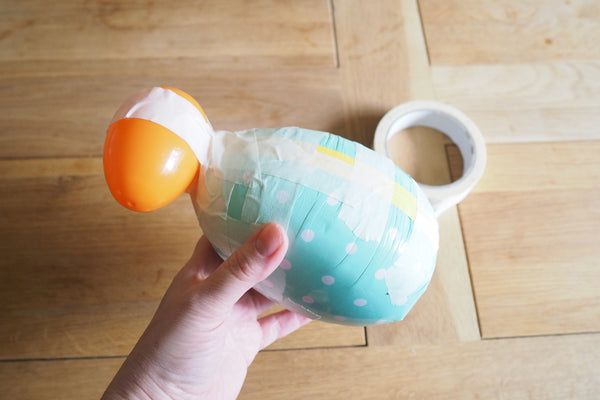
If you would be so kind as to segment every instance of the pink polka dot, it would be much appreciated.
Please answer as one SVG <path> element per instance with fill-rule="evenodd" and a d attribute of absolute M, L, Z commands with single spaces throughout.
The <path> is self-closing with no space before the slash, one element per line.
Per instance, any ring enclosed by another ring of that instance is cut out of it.
<path fill-rule="evenodd" d="M 335 319 L 333 320 L 340 321 L 345 321 L 346 319 L 345 317 L 337 315 L 336 314 L 333 318 Z"/>
<path fill-rule="evenodd" d="M 330 286 L 328 285 L 333 285 L 335 282 L 335 278 L 332 276 L 328 275 L 321 277 L 321 280 L 324 284 Z"/>
<path fill-rule="evenodd" d="M 286 270 L 290 270 L 292 267 L 292 265 L 290 261 L 286 259 L 283 259 L 279 266 L 282 269 Z"/>
<path fill-rule="evenodd" d="M 374 276 L 377 280 L 381 280 L 385 278 L 386 273 L 384 269 L 380 269 L 376 271 Z"/>
<path fill-rule="evenodd" d="M 333 206 L 337 204 L 339 202 L 336 199 L 330 196 L 327 199 L 327 204 L 331 206 Z"/>
<path fill-rule="evenodd" d="M 278 202 L 282 204 L 288 202 L 289 198 L 290 197 L 288 192 L 281 190 L 276 193 L 276 197 Z"/>
<path fill-rule="evenodd" d="M 262 282 L 263 285 L 269 288 L 273 288 L 274 286 L 273 282 L 267 279 Z"/>
<path fill-rule="evenodd" d="M 313 230 L 309 229 L 305 229 L 307 230 L 302 231 L 301 236 L 302 240 L 306 242 L 311 242 L 314 238 L 315 234 Z"/>
<path fill-rule="evenodd" d="M 347 254 L 353 254 L 357 251 L 358 247 L 357 247 L 356 243 L 352 242 L 347 244 L 345 250 Z"/>
<path fill-rule="evenodd" d="M 394 241 L 396 238 L 398 233 L 398 229 L 396 228 L 391 228 L 388 232 L 388 234 L 391 240 Z"/>
<path fill-rule="evenodd" d="M 314 301 L 313 297 L 306 295 L 308 296 L 303 296 L 302 298 L 303 302 L 310 304 L 314 303 Z"/>
<path fill-rule="evenodd" d="M 367 300 L 362 298 L 359 298 L 354 300 L 353 304 L 358 307 L 363 307 L 363 306 L 367 305 Z"/>

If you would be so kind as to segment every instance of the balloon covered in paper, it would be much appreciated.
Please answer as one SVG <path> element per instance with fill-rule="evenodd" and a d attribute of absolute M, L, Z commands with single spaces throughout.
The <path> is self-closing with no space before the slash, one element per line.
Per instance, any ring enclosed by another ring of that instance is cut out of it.
<path fill-rule="evenodd" d="M 431 205 L 415 181 L 387 158 L 357 143 L 329 133 L 293 127 L 242 130 L 237 132 L 215 131 L 198 104 L 187 94 L 177 89 L 160 87 L 142 91 L 126 101 L 114 117 L 109 130 L 110 143 L 128 142 L 118 137 L 144 137 L 149 125 L 153 142 L 162 143 L 171 148 L 149 150 L 143 145 L 105 148 L 105 173 L 111 190 L 120 203 L 133 209 L 132 205 L 144 204 L 143 212 L 159 207 L 188 189 L 202 230 L 221 257 L 227 258 L 254 232 L 265 223 L 276 222 L 286 229 L 290 245 L 286 257 L 272 275 L 254 288 L 285 307 L 313 318 L 339 323 L 363 325 L 401 320 L 425 291 L 432 277 L 438 248 L 438 226 Z M 138 159 L 149 163 L 154 158 L 159 166 L 123 170 L 113 166 L 115 159 L 122 165 L 136 165 Z M 158 200 L 152 205 L 137 196 L 135 189 L 140 186 L 144 188 L 140 196 Z M 160 184 L 170 174 L 180 181 L 171 185 Z M 124 123 L 128 119 L 146 121 L 138 124 Z M 190 154 L 195 156 L 195 166 L 189 164 Z M 145 179 L 159 184 L 144 185 Z M 153 187 L 157 195 L 147 194 Z M 151 156 L 137 152 L 151 152 Z"/>

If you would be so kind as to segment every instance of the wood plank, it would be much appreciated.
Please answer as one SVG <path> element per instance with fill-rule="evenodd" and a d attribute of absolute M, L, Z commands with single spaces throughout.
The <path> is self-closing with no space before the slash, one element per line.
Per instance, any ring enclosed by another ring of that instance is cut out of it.
<path fill-rule="evenodd" d="M 273 343 L 264 351 L 275 350 L 306 349 L 346 347 L 358 347 L 367 346 L 364 327 L 345 326 L 322 322 L 315 321 L 284 338 Z"/>
<path fill-rule="evenodd" d="M 0 358 L 65 357 L 127 354 L 143 330 L 175 273 L 188 258 L 200 233 L 190 201 L 184 196 L 168 207 L 153 213 L 137 214 L 121 208 L 112 198 L 106 187 L 102 174 L 100 158 L 67 160 L 0 160 L 0 306 L 3 322 L 0 326 Z M 364 330 L 360 327 L 350 328 L 334 325 L 315 324 L 276 344 L 275 348 L 299 348 L 364 345 Z"/>
<path fill-rule="evenodd" d="M 496 193 L 509 192 L 513 193 L 548 190 L 563 191 L 578 189 L 597 189 L 600 183 L 600 141 L 576 141 L 568 142 L 523 143 L 517 144 L 496 144 L 488 146 L 488 163 L 484 177 L 474 189 L 474 193 Z"/>
<path fill-rule="evenodd" d="M 79 74 L 72 67 L 61 73 L 41 75 L 39 69 L 31 68 L 23 72 L 0 77 L 0 107 L 3 111 L 0 121 L 0 158 L 97 156 L 101 154 L 105 132 L 112 116 L 122 101 L 133 93 L 147 87 L 166 84 L 184 89 L 199 100 L 216 129 L 234 130 L 265 126 L 302 126 L 307 128 L 339 132 L 344 125 L 339 82 L 335 68 L 271 68 L 267 70 L 255 69 L 249 66 L 225 68 L 197 67 L 191 61 L 183 62 L 172 60 L 168 63 L 144 61 L 134 62 L 118 61 L 107 63 L 104 72 L 96 66 L 86 73 L 86 68 L 94 63 L 83 63 Z M 55 71 L 60 71 L 60 64 L 45 64 Z"/>
<path fill-rule="evenodd" d="M 334 12 L 337 32 L 340 62 L 344 89 L 344 98 L 349 130 L 352 135 L 371 145 L 376 124 L 383 114 L 396 105 L 415 97 L 433 97 L 433 92 L 429 79 L 425 44 L 422 34 L 416 1 L 391 1 L 379 2 L 377 8 L 368 3 L 344 1 L 334 3 Z M 403 322 L 368 328 L 368 346 L 389 345 L 412 345 L 418 343 L 437 343 L 479 339 L 479 333 L 458 217 L 456 210 L 452 208 L 440 219 L 441 231 L 441 245 L 436 273 L 428 291 Z M 422 143 L 416 137 L 407 137 L 412 142 L 410 146 L 405 142 L 405 149 L 398 149 L 397 157 L 407 157 L 407 150 L 414 146 L 425 150 L 426 158 L 417 161 L 428 168 L 419 168 L 419 179 L 426 181 L 447 182 L 449 177 L 443 137 L 427 139 Z"/>
<path fill-rule="evenodd" d="M 334 1 L 334 10 L 340 67 L 344 96 L 345 111 L 348 122 L 348 133 L 367 146 L 372 146 L 375 128 L 382 116 L 393 106 L 410 98 L 411 83 L 407 76 L 412 64 L 407 58 L 407 46 L 403 29 L 403 2 L 398 0 L 379 2 L 377 7 L 358 1 Z"/>
<path fill-rule="evenodd" d="M 600 61 L 574 61 L 528 64 L 514 64 L 462 66 L 433 66 L 432 71 L 432 81 L 437 95 L 440 100 L 457 106 L 476 122 L 488 142 L 509 142 L 569 140 L 600 138 Z"/>
<path fill-rule="evenodd" d="M 600 141 L 590 142 L 573 142 L 490 145 L 488 152 L 488 169 L 476 191 L 460 207 L 461 215 L 483 337 L 499 337 L 600 331 L 600 270 L 598 266 L 600 239 L 598 232 L 600 213 L 597 206 L 600 198 Z"/>
<path fill-rule="evenodd" d="M 252 365 L 240 398 L 250 400 L 325 398 L 330 399 L 387 399 L 410 398 L 445 399 L 452 398 L 476 399 L 481 398 L 542 399 L 595 399 L 600 389 L 600 380 L 596 369 L 600 362 L 600 336 L 596 334 L 552 337 L 492 340 L 451 345 L 341 349 L 302 351 L 262 352 Z M 39 362 L 5 362 L 0 364 L 0 384 L 6 397 L 16 400 L 25 399 L 76 399 L 99 398 L 123 359 L 100 359 Z"/>
<path fill-rule="evenodd" d="M 492 1 L 468 0 L 419 0 L 432 65 L 476 64 L 549 61 L 562 59 L 589 60 L 600 58 L 600 49 L 596 44 L 600 34 L 600 6 L 598 2 L 582 0 L 548 0 L 544 1 L 534 0 L 515 1 L 511 0 Z"/>
<path fill-rule="evenodd" d="M 198 62 L 218 59 L 226 63 L 241 58 L 248 63 L 255 59 L 284 59 L 288 62 L 305 65 L 335 65 L 335 54 L 330 13 L 327 0 L 310 0 L 301 2 L 264 0 L 250 2 L 240 1 L 222 2 L 217 0 L 199 2 L 189 1 L 147 0 L 130 2 L 81 0 L 61 3 L 48 7 L 46 1 L 3 1 L 0 17 L 0 60 L 63 60 L 172 58 L 195 56 Z"/>
<path fill-rule="evenodd" d="M 535 338 L 468 342 L 454 345 L 365 348 L 299 352 L 261 353 L 251 368 L 247 382 L 242 391 L 241 399 L 285 398 L 290 400 L 312 398 L 343 399 L 397 399 L 401 398 L 444 399 L 462 398 L 559 399 L 564 398 L 595 399 L 600 389 L 600 379 L 596 370 L 600 362 L 599 335 Z M 328 378 L 322 378 L 325 370 Z"/>

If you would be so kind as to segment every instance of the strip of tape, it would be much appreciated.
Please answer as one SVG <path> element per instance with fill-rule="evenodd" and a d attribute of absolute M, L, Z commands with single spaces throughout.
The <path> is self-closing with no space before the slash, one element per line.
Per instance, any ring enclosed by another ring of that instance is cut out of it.
<path fill-rule="evenodd" d="M 381 157 L 368 157 L 372 152 L 357 144 L 355 158 L 320 145 L 320 141 L 312 140 L 316 137 L 326 138 L 328 133 L 288 128 L 283 128 L 276 132 L 269 132 L 259 135 L 253 130 L 234 132 L 216 131 L 213 136 L 208 168 L 223 174 L 222 179 L 228 182 L 247 185 L 254 180 L 260 186 L 262 182 L 261 176 L 273 176 L 302 185 L 325 194 L 342 203 L 339 216 L 357 237 L 367 241 L 380 239 L 385 229 L 388 218 L 390 204 L 394 205 L 412 219 L 416 216 L 417 201 L 413 194 L 394 180 L 396 169 L 391 160 Z M 205 200 L 209 204 L 219 199 Z"/>
<path fill-rule="evenodd" d="M 139 118 L 154 122 L 165 127 L 188 143 L 201 164 L 205 165 L 208 161 L 207 156 L 210 146 L 213 129 L 210 123 L 194 105 L 184 98 L 173 91 L 160 87 L 154 87 L 139 92 L 127 99 L 116 112 L 111 123 L 124 118 Z"/>
<path fill-rule="evenodd" d="M 137 93 L 125 101 L 114 115 L 112 122 L 125 118 L 139 118 L 149 120 L 165 127 L 180 137 L 189 144 L 201 164 L 205 166 L 225 170 L 226 161 L 223 156 L 227 150 L 230 158 L 244 161 L 246 165 L 232 166 L 234 171 L 247 171 L 253 167 L 262 168 L 257 157 L 267 154 L 275 154 L 279 160 L 292 158 L 296 166 L 296 173 L 277 167 L 269 170 L 262 166 L 263 172 L 305 185 L 335 198 L 344 204 L 339 217 L 345 220 L 357 235 L 366 240 L 376 239 L 383 229 L 385 218 L 381 211 L 370 211 L 370 207 L 363 207 L 366 196 L 374 204 L 392 204 L 414 220 L 416 213 L 416 200 L 413 195 L 400 185 L 393 181 L 393 168 L 377 159 L 366 157 L 364 149 L 357 146 L 357 154 L 353 157 L 341 152 L 310 141 L 299 143 L 303 135 L 297 134 L 296 140 L 275 136 L 261 141 L 259 150 L 257 134 L 251 137 L 258 145 L 252 145 L 247 138 L 242 139 L 243 132 L 215 134 L 212 127 L 200 110 L 192 103 L 172 90 L 160 87 L 154 87 Z M 339 190 L 340 185 L 333 185 L 320 179 L 319 174 L 304 173 L 316 169 L 345 180 L 345 190 Z M 371 222 L 362 228 L 356 218 L 357 208 L 373 216 L 374 220 L 382 223 Z M 243 152 L 255 147 L 253 154 L 243 156 Z M 236 177 L 235 183 L 244 183 L 241 177 Z M 236 149 L 238 155 L 232 154 L 231 149 Z M 252 160 L 254 165 L 247 165 Z"/>
<path fill-rule="evenodd" d="M 347 163 L 351 165 L 354 165 L 354 158 L 351 157 L 341 152 L 322 146 L 318 146 L 316 149 L 317 152 L 321 153 Z"/>
<path fill-rule="evenodd" d="M 389 111 L 378 124 L 374 140 L 374 150 L 389 157 L 388 143 L 391 137 L 405 129 L 416 126 L 426 126 L 437 130 L 448 136 L 458 147 L 463 158 L 464 166 L 462 178 L 448 185 L 433 186 L 420 183 L 419 184 L 431 202 L 437 216 L 464 199 L 480 179 L 484 172 L 487 157 L 485 143 L 482 135 L 475 123 L 459 110 L 448 105 L 432 101 L 412 101 L 398 106 Z"/>

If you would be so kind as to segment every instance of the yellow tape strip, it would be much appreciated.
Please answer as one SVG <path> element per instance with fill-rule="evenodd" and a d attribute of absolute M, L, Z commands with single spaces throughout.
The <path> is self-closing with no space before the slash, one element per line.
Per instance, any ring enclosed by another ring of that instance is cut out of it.
<path fill-rule="evenodd" d="M 417 202 L 415 197 L 403 187 L 396 183 L 394 187 L 394 191 L 392 195 L 392 204 L 398 208 L 402 211 L 410 218 L 414 221 L 417 211 Z"/>
<path fill-rule="evenodd" d="M 322 146 L 317 146 L 316 151 L 325 155 L 332 157 L 349 164 L 352 165 L 354 164 L 354 158 L 349 156 L 348 155 L 338 151 Z"/>
<path fill-rule="evenodd" d="M 398 183 L 393 182 L 392 204 L 399 209 L 414 221 L 417 211 L 417 202 L 416 197 Z M 315 149 L 320 153 L 339 160 L 354 166 L 355 160 L 354 158 L 343 153 L 323 146 L 319 146 Z M 373 170 L 374 173 L 379 174 L 379 171 Z M 325 167 L 325 169 L 329 171 L 329 168 Z"/>

